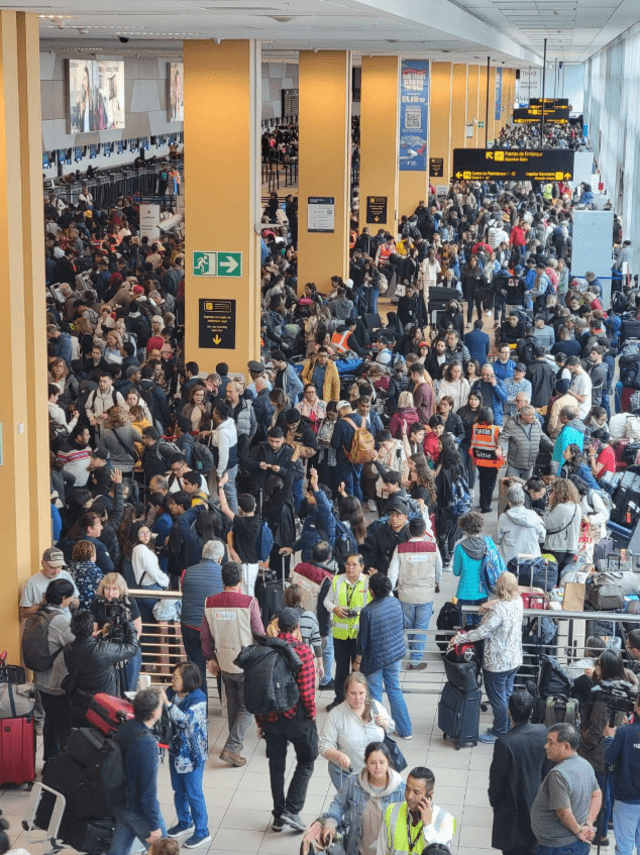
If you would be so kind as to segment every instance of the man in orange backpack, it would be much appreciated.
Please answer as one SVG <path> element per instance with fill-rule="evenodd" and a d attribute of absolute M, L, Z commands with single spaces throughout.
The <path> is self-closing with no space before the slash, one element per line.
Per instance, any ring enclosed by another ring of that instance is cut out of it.
<path fill-rule="evenodd" d="M 353 412 L 349 402 L 344 400 L 339 402 L 337 407 L 339 418 L 336 424 L 331 441 L 331 445 L 336 451 L 336 483 L 344 482 L 346 494 L 356 496 L 361 502 L 363 498 L 360 483 L 363 464 L 367 455 L 367 447 L 370 446 L 373 452 L 375 445 L 373 438 L 367 429 L 364 418 L 358 412 Z M 373 454 L 369 454 L 369 459 L 373 460 Z"/>

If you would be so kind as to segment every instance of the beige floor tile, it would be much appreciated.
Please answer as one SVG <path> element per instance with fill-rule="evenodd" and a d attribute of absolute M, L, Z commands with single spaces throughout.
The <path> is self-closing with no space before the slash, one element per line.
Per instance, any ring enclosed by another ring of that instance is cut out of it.
<path fill-rule="evenodd" d="M 481 849 L 491 849 L 491 836 L 489 828 L 483 827 L 471 826 L 459 824 L 459 834 L 458 838 L 460 847 L 475 847 L 476 850 Z"/>
<path fill-rule="evenodd" d="M 219 828 L 213 837 L 212 843 L 212 847 L 230 852 L 243 851 L 256 853 L 261 845 L 263 829 L 258 833 L 247 830 L 246 833 L 239 833 L 237 829 Z"/>

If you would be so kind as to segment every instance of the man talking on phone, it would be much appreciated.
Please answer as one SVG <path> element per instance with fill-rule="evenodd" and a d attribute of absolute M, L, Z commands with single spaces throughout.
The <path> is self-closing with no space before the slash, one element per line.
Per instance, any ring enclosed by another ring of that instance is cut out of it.
<path fill-rule="evenodd" d="M 420 855 L 431 844 L 437 843 L 449 847 L 455 832 L 456 822 L 453 816 L 444 809 L 434 804 L 433 799 L 435 780 L 433 772 L 426 767 L 416 767 L 409 773 L 406 784 L 404 801 L 387 806 L 377 842 L 376 855 Z"/>

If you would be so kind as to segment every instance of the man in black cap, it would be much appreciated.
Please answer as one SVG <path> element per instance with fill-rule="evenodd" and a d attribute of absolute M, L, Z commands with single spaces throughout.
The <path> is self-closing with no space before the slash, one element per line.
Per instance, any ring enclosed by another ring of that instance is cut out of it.
<path fill-rule="evenodd" d="M 410 537 L 408 521 L 411 510 L 406 500 L 402 497 L 394 496 L 387 505 L 388 521 L 376 520 L 369 527 L 365 541 L 361 549 L 365 565 L 370 572 L 379 572 L 387 576 L 389 566 L 395 550 L 398 544 L 406 542 Z"/>
<path fill-rule="evenodd" d="M 291 472 L 291 486 L 293 482 L 293 465 L 291 461 L 293 450 L 292 446 L 285 443 L 285 436 L 281 427 L 276 426 L 269 429 L 267 440 L 258 443 L 246 457 L 247 467 L 253 475 L 252 482 L 258 490 L 262 490 L 268 478 L 274 474 L 286 479 L 287 475 Z"/>
<path fill-rule="evenodd" d="M 248 363 L 248 369 L 252 382 L 245 389 L 250 393 L 251 397 L 255 399 L 258 393 L 255 385 L 257 378 L 263 378 L 265 382 L 265 387 L 267 390 L 267 395 L 271 391 L 273 387 L 266 375 L 266 367 L 261 361 L 251 360 Z"/>

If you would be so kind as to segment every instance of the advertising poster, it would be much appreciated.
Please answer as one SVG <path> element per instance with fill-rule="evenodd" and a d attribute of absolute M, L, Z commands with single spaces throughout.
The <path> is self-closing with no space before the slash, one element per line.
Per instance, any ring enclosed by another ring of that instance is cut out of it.
<path fill-rule="evenodd" d="M 495 78 L 495 120 L 500 122 L 502 115 L 502 103 L 503 68 L 497 68 Z"/>
<path fill-rule="evenodd" d="M 111 129 L 123 129 L 125 124 L 124 87 L 124 61 L 68 60 L 69 101 L 69 133 L 83 133 Z"/>
<path fill-rule="evenodd" d="M 184 82 L 183 63 L 169 63 L 169 85 L 170 89 L 169 100 L 169 106 L 170 110 L 169 121 L 174 122 L 184 121 Z"/>
<path fill-rule="evenodd" d="M 429 87 L 429 60 L 402 60 L 400 101 L 401 105 L 400 124 L 399 171 L 426 171 L 427 167 Z"/>

